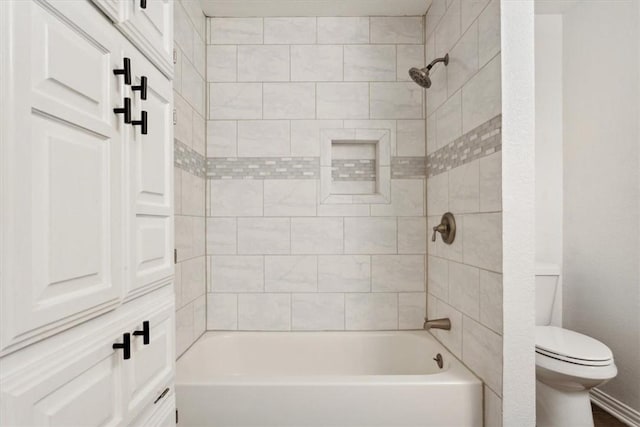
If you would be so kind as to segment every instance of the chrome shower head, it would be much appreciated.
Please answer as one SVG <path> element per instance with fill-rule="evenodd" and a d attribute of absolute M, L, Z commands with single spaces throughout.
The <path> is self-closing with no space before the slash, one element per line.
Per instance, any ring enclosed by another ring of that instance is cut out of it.
<path fill-rule="evenodd" d="M 412 80 L 419 85 L 424 88 L 430 88 L 432 83 L 432 82 L 429 76 L 431 68 L 437 63 L 443 62 L 445 66 L 448 65 L 449 60 L 449 56 L 447 53 L 444 57 L 435 59 L 430 64 L 423 68 L 418 68 L 414 67 L 409 70 L 409 74 Z"/>

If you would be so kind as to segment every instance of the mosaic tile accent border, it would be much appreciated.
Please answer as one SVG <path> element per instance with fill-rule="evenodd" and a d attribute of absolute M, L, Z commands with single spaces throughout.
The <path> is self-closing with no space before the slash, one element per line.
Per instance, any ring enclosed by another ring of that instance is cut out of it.
<path fill-rule="evenodd" d="M 319 157 L 283 157 L 279 158 L 271 157 L 240 157 L 236 158 L 207 158 L 207 177 L 211 179 L 319 179 L 320 164 Z"/>
<path fill-rule="evenodd" d="M 501 150 L 501 115 L 498 115 L 450 143 L 427 156 L 426 167 L 427 177 L 429 178 L 494 153 Z"/>
<path fill-rule="evenodd" d="M 376 177 L 376 161 L 371 159 L 332 159 L 332 180 L 337 181 L 375 181 Z"/>
<path fill-rule="evenodd" d="M 174 166 L 179 168 L 193 175 L 203 178 L 205 177 L 205 157 L 178 140 L 174 139 Z"/>
<path fill-rule="evenodd" d="M 391 179 L 414 179 L 425 178 L 426 174 L 426 157 L 392 157 L 391 162 Z"/>
<path fill-rule="evenodd" d="M 206 158 L 207 179 L 320 179 L 320 162 L 319 157 L 235 157 L 231 158 Z M 391 157 L 391 179 L 414 179 L 425 178 L 425 157 Z M 375 160 L 370 166 L 375 180 Z M 349 178 L 347 179 L 352 181 L 355 179 Z M 350 159 L 349 163 L 354 162 Z"/>

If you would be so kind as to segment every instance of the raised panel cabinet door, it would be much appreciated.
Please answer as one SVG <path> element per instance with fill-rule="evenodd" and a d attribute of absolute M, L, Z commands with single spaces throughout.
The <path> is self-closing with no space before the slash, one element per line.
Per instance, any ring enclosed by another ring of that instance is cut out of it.
<path fill-rule="evenodd" d="M 126 416 L 123 369 L 132 360 L 123 360 L 121 351 L 114 351 L 111 344 L 120 340 L 121 336 L 114 334 L 104 338 L 103 342 L 82 348 L 70 348 L 54 357 L 26 365 L 3 378 L 0 395 L 2 403 L 0 414 L 0 426 L 121 426 Z"/>
<path fill-rule="evenodd" d="M 115 23 L 121 22 L 124 18 L 124 2 L 127 0 L 90 0 L 100 9 Z"/>
<path fill-rule="evenodd" d="M 114 75 L 112 70 L 122 66 L 122 45 L 118 44 L 118 31 L 88 2 L 54 2 L 55 8 L 48 3 L 31 1 L 2 1 L 1 5 L 1 52 L 3 59 L 0 100 L 1 204 L 1 313 L 0 355 L 85 321 L 117 306 L 123 295 L 123 171 L 122 118 L 113 114 L 113 108 L 121 105 L 124 92 L 122 77 Z"/>
<path fill-rule="evenodd" d="M 169 0 L 122 0 L 125 4 L 123 21 L 117 24 L 128 38 L 166 75 L 170 77 L 173 75 L 173 2 Z"/>
<path fill-rule="evenodd" d="M 133 124 L 128 131 L 126 140 L 127 150 L 128 179 L 126 185 L 129 193 L 128 204 L 131 210 L 127 215 L 128 237 L 128 276 L 125 300 L 170 283 L 173 272 L 173 199 L 172 195 L 173 175 L 173 160 L 172 89 L 171 82 L 149 61 L 131 46 L 132 87 L 140 86 L 144 76 L 146 80 L 146 99 L 142 99 L 141 91 L 132 90 Z M 143 113 L 146 113 L 146 134 L 143 133 L 143 123 L 135 124 L 144 120 Z"/>
<path fill-rule="evenodd" d="M 132 335 L 132 363 L 126 366 L 127 418 L 132 425 L 138 425 L 132 420 L 143 417 L 145 413 L 152 412 L 154 407 L 159 407 L 163 402 L 174 398 L 173 392 L 175 372 L 175 310 L 173 304 L 167 304 L 145 319 L 149 326 L 149 339 L 148 344 L 144 345 L 144 337 L 140 335 Z M 135 329 L 139 331 L 143 329 L 142 323 Z"/>

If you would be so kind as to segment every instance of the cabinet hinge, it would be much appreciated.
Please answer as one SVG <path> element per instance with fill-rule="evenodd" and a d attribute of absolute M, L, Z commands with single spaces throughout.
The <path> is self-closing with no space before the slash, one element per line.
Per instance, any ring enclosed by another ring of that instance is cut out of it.
<path fill-rule="evenodd" d="M 174 47 L 173 52 L 173 64 L 176 64 L 177 62 L 177 51 Z"/>
<path fill-rule="evenodd" d="M 177 249 L 174 249 L 174 264 L 177 264 Z"/>
<path fill-rule="evenodd" d="M 173 109 L 173 125 L 176 125 L 177 123 L 177 113 L 176 109 Z"/>
<path fill-rule="evenodd" d="M 178 409 L 176 409 L 175 414 L 176 423 L 177 425 L 179 421 L 178 414 Z"/>

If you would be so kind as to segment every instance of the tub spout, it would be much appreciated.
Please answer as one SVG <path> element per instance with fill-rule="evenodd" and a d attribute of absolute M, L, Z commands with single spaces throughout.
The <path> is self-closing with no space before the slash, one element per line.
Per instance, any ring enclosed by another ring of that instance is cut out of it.
<path fill-rule="evenodd" d="M 423 327 L 425 330 L 436 329 L 450 330 L 451 328 L 451 323 L 449 318 L 445 318 L 435 319 L 429 320 L 425 318 L 425 321 Z"/>

